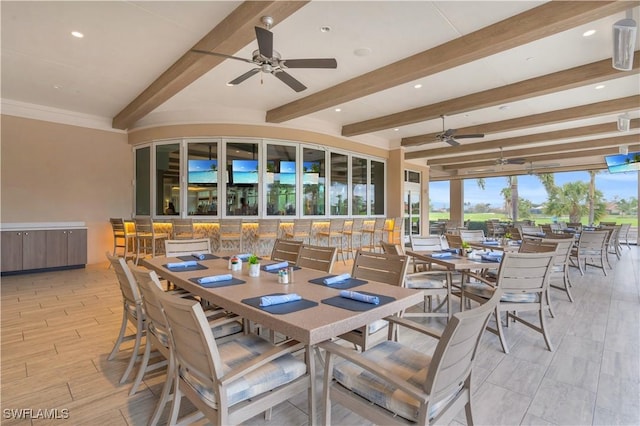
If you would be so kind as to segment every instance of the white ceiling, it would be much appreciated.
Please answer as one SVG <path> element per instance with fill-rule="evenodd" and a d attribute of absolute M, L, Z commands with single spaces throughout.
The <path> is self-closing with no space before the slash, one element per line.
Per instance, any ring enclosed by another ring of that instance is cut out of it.
<path fill-rule="evenodd" d="M 104 118 L 107 123 L 169 67 L 239 5 L 239 1 L 145 1 L 65 2 L 1 1 L 2 106 L 15 103 L 51 108 Z M 250 64 L 228 59 L 134 124 L 134 128 L 165 124 L 203 122 L 264 123 L 267 111 L 465 35 L 545 3 L 521 1 L 312 1 L 272 28 L 275 48 L 285 58 L 336 57 L 338 69 L 294 69 L 288 71 L 309 88 L 298 94 L 271 75 L 259 74 L 233 88 L 225 84 L 251 68 Z M 612 49 L 612 24 L 626 15 L 622 12 L 585 25 L 408 83 L 279 124 L 339 135 L 344 125 L 419 107 L 610 58 Z M 640 94 L 638 74 L 605 82 L 605 89 L 596 90 L 590 85 L 508 104 L 507 110 L 494 106 L 446 117 L 446 128 L 464 127 Z M 441 131 L 442 122 L 437 119 L 352 137 L 359 142 L 391 148 L 400 146 L 400 138 Z M 615 115 L 491 135 L 483 139 L 465 139 L 462 144 L 474 144 L 502 138 L 615 121 Z M 249 59 L 258 45 L 254 41 L 233 55 Z M 635 20 L 639 21 L 639 1 L 629 2 Z M 357 49 L 371 49 L 368 56 L 356 56 Z M 73 30 L 84 33 L 82 40 L 69 35 Z M 589 38 L 581 36 L 588 28 L 597 32 Z M 640 117 L 640 106 L 629 113 L 634 118 Z M 321 26 L 330 26 L 331 32 L 320 32 Z M 426 149 L 424 144 L 406 151 Z M 428 147 L 447 147 L 442 142 Z"/>

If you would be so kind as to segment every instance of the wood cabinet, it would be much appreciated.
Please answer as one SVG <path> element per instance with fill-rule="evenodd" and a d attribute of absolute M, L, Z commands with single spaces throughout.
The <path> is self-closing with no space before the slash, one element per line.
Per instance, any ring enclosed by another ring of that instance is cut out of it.
<path fill-rule="evenodd" d="M 87 263 L 87 229 L 16 229 L 14 230 L 4 230 L 0 233 L 1 239 L 1 272 L 3 273 L 66 267 L 83 266 Z"/>
<path fill-rule="evenodd" d="M 80 229 L 70 229 L 66 230 L 46 230 L 46 268 L 65 266 L 82 265 L 86 264 L 87 257 L 86 253 L 87 249 L 87 245 L 86 230 Z"/>

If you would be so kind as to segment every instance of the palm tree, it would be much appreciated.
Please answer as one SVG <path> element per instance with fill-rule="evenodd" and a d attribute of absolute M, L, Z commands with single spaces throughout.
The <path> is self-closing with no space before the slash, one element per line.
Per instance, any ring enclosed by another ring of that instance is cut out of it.
<path fill-rule="evenodd" d="M 590 177 L 589 188 L 589 196 L 588 201 L 589 215 L 588 222 L 591 226 L 594 222 L 594 213 L 595 192 L 596 188 L 595 187 L 595 176 L 600 172 L 597 170 L 590 170 L 589 173 Z"/>
<path fill-rule="evenodd" d="M 580 222 L 582 216 L 589 213 L 590 191 L 590 185 L 584 182 L 578 181 L 576 182 L 570 182 L 557 189 L 550 197 L 545 211 L 548 214 L 559 216 L 569 214 L 569 222 Z M 594 212 L 594 221 L 598 220 L 606 213 L 606 206 L 603 200 L 603 195 L 601 191 L 594 190 L 593 194 Z"/>

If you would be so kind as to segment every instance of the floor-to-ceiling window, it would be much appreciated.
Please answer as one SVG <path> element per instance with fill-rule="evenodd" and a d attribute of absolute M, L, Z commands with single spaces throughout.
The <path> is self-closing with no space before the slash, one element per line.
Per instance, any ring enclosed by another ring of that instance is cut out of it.
<path fill-rule="evenodd" d="M 280 216 L 300 217 L 384 215 L 386 210 L 386 162 L 366 155 L 335 151 L 298 142 L 240 138 L 196 138 L 156 142 L 135 148 L 135 214 L 159 216 L 210 216 L 214 217 L 249 216 L 259 217 Z"/>
<path fill-rule="evenodd" d="M 266 168 L 265 180 L 266 186 L 266 215 L 276 215 L 295 216 L 297 211 L 297 199 L 296 195 L 297 179 L 297 149 L 295 145 L 283 145 L 267 143 Z"/>
<path fill-rule="evenodd" d="M 188 143 L 187 148 L 187 205 L 188 215 L 218 215 L 218 186 L 219 178 L 218 155 L 218 141 L 212 141 L 210 142 L 196 142 Z"/>

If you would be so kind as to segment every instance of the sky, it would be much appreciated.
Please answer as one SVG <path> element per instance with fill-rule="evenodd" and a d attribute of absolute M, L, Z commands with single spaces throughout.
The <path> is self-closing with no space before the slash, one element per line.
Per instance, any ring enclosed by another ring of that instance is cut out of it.
<path fill-rule="evenodd" d="M 620 199 L 638 198 L 638 173 L 634 172 L 613 174 L 604 171 L 596 175 L 596 189 L 602 191 L 606 200 L 611 201 L 616 196 Z M 485 191 L 478 187 L 475 179 L 465 180 L 464 188 L 465 202 L 469 202 L 473 205 L 481 203 L 489 203 L 494 207 L 503 207 L 503 199 L 500 192 L 507 184 L 506 176 L 497 178 L 486 178 Z M 541 182 L 536 176 L 528 175 L 518 176 L 518 189 L 520 197 L 531 201 L 534 205 L 544 203 L 547 198 L 547 194 Z M 449 181 L 430 183 L 429 197 L 435 209 L 449 206 Z M 558 187 L 568 182 L 580 181 L 589 182 L 589 172 L 566 172 L 555 174 L 555 182 Z"/>

